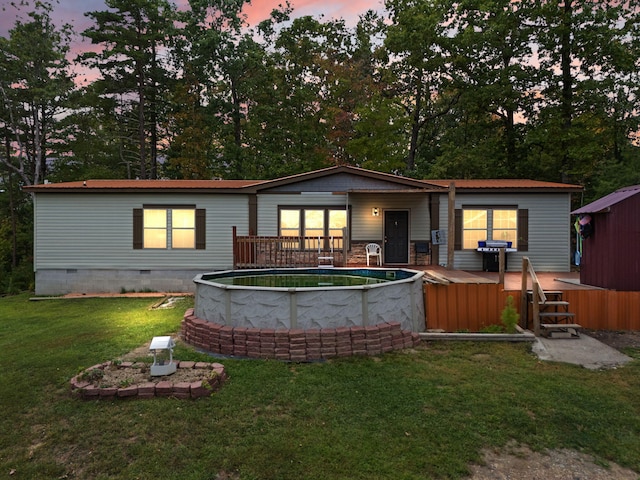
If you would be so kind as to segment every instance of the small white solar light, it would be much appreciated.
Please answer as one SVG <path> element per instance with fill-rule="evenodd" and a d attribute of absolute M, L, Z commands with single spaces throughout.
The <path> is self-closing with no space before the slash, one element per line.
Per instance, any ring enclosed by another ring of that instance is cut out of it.
<path fill-rule="evenodd" d="M 160 336 L 158 337 L 153 337 L 149 348 L 153 353 L 154 361 L 150 368 L 150 376 L 160 376 L 169 375 L 176 372 L 177 367 L 172 358 L 175 341 L 169 336 Z"/>

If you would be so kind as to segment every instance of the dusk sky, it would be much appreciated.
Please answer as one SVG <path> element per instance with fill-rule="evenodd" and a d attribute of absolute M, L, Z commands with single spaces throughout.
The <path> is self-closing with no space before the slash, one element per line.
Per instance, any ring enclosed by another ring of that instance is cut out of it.
<path fill-rule="evenodd" d="M 317 16 L 324 15 L 325 19 L 344 18 L 350 26 L 355 25 L 359 16 L 370 9 L 383 10 L 383 0 L 291 0 L 291 4 L 294 10 L 293 15 L 297 17 L 307 15 Z M 91 25 L 89 19 L 84 16 L 84 12 L 107 9 L 103 0 L 60 0 L 59 4 L 55 5 L 54 17 L 58 25 L 64 22 L 72 23 L 76 32 L 80 33 Z M 285 0 L 254 0 L 251 5 L 246 6 L 245 11 L 251 24 L 255 24 L 267 18 L 272 10 Z M 0 35 L 6 36 L 9 29 L 13 27 L 16 19 L 16 10 L 10 6 L 11 0 L 0 0 Z M 177 0 L 176 3 L 179 7 L 187 3 L 187 0 Z M 25 13 L 31 9 L 25 9 Z M 35 0 L 31 0 L 32 5 Z"/>
<path fill-rule="evenodd" d="M 293 10 L 292 17 L 298 17 L 308 15 L 319 17 L 323 15 L 325 20 L 343 18 L 349 26 L 353 26 L 357 23 L 359 16 L 370 10 L 382 11 L 384 7 L 384 0 L 289 0 Z M 85 12 L 105 10 L 106 6 L 104 0 L 61 0 L 56 4 L 51 0 L 54 5 L 53 19 L 57 27 L 67 22 L 71 24 L 77 35 L 73 43 L 69 59 L 73 60 L 77 55 L 92 49 L 89 41 L 81 37 L 80 33 L 91 26 L 91 19 L 85 16 Z M 19 13 L 11 4 L 13 0 L 0 0 L 0 36 L 8 37 L 9 31 L 14 26 L 18 16 L 24 20 L 28 19 L 26 14 L 34 8 L 24 6 Z M 286 0 L 253 0 L 251 4 L 246 5 L 244 12 L 247 16 L 247 20 L 252 26 L 268 18 L 272 10 Z M 96 77 L 96 73 L 76 63 L 73 68 L 76 75 L 76 83 L 81 84 L 92 80 Z M 188 4 L 188 0 L 173 0 L 179 9 Z M 29 0 L 30 5 L 34 4 L 36 0 Z"/>

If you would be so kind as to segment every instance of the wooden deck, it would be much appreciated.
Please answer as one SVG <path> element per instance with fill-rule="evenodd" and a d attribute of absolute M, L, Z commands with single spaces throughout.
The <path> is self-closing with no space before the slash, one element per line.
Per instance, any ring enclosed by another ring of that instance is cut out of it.
<path fill-rule="evenodd" d="M 435 280 L 442 279 L 451 283 L 474 284 L 497 284 L 499 279 L 499 274 L 495 272 L 449 270 L 444 267 L 433 265 L 412 265 L 400 267 L 415 270 L 424 271 L 427 276 L 431 277 Z M 541 285 L 544 290 L 586 290 L 601 289 L 598 287 L 585 285 L 581 285 L 579 272 L 536 272 Z M 521 272 L 505 272 L 504 290 L 520 290 L 521 286 Z"/>
<path fill-rule="evenodd" d="M 433 266 L 410 266 L 411 269 L 424 270 L 427 275 L 441 282 L 425 283 L 425 304 L 427 328 L 452 332 L 464 330 L 477 331 L 491 324 L 500 324 L 500 315 L 508 296 L 513 295 L 518 311 L 522 277 L 520 272 L 505 272 L 504 285 L 498 284 L 498 273 L 490 272 L 471 272 L 454 270 Z M 569 302 L 571 311 L 575 313 L 575 321 L 584 328 L 606 330 L 640 330 L 640 292 L 618 292 L 580 284 L 578 272 L 536 272 L 541 287 L 545 290 L 562 291 L 563 299 Z"/>

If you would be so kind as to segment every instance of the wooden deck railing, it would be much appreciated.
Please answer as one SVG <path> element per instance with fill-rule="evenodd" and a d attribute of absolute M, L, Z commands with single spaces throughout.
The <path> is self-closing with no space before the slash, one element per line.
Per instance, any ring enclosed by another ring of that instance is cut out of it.
<path fill-rule="evenodd" d="M 323 265 L 336 266 L 345 265 L 346 254 L 343 237 L 325 236 L 307 236 L 303 237 L 277 236 L 237 235 L 236 228 L 233 226 L 233 247 L 234 269 L 253 268 L 306 267 L 315 267 Z"/>
<path fill-rule="evenodd" d="M 536 337 L 540 336 L 540 304 L 546 303 L 547 299 L 543 289 L 541 288 L 540 283 L 529 259 L 527 256 L 522 258 L 522 273 L 521 296 L 521 309 L 520 307 L 521 317 L 528 311 L 528 275 L 531 279 L 532 303 L 532 311 L 534 330 L 534 334 Z"/>

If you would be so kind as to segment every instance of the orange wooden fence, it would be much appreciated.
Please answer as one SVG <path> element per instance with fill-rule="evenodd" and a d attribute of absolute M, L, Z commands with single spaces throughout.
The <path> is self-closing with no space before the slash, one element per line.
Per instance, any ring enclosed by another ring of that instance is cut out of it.
<path fill-rule="evenodd" d="M 640 292 L 627 292 L 594 289 L 594 290 L 565 290 L 562 298 L 570 303 L 569 310 L 575 313 L 575 322 L 586 328 L 604 330 L 640 330 Z"/>
<path fill-rule="evenodd" d="M 491 324 L 501 324 L 500 316 L 509 295 L 513 295 L 515 307 L 519 309 L 520 290 L 505 291 L 502 284 L 452 284 L 447 285 L 425 284 L 424 288 L 425 298 L 426 324 L 428 329 L 441 329 L 447 332 L 464 331 L 476 332 Z M 575 313 L 575 322 L 585 328 L 605 330 L 640 330 L 640 292 L 621 292 L 605 290 L 565 290 L 562 298 L 570 303 L 569 310 Z"/>

